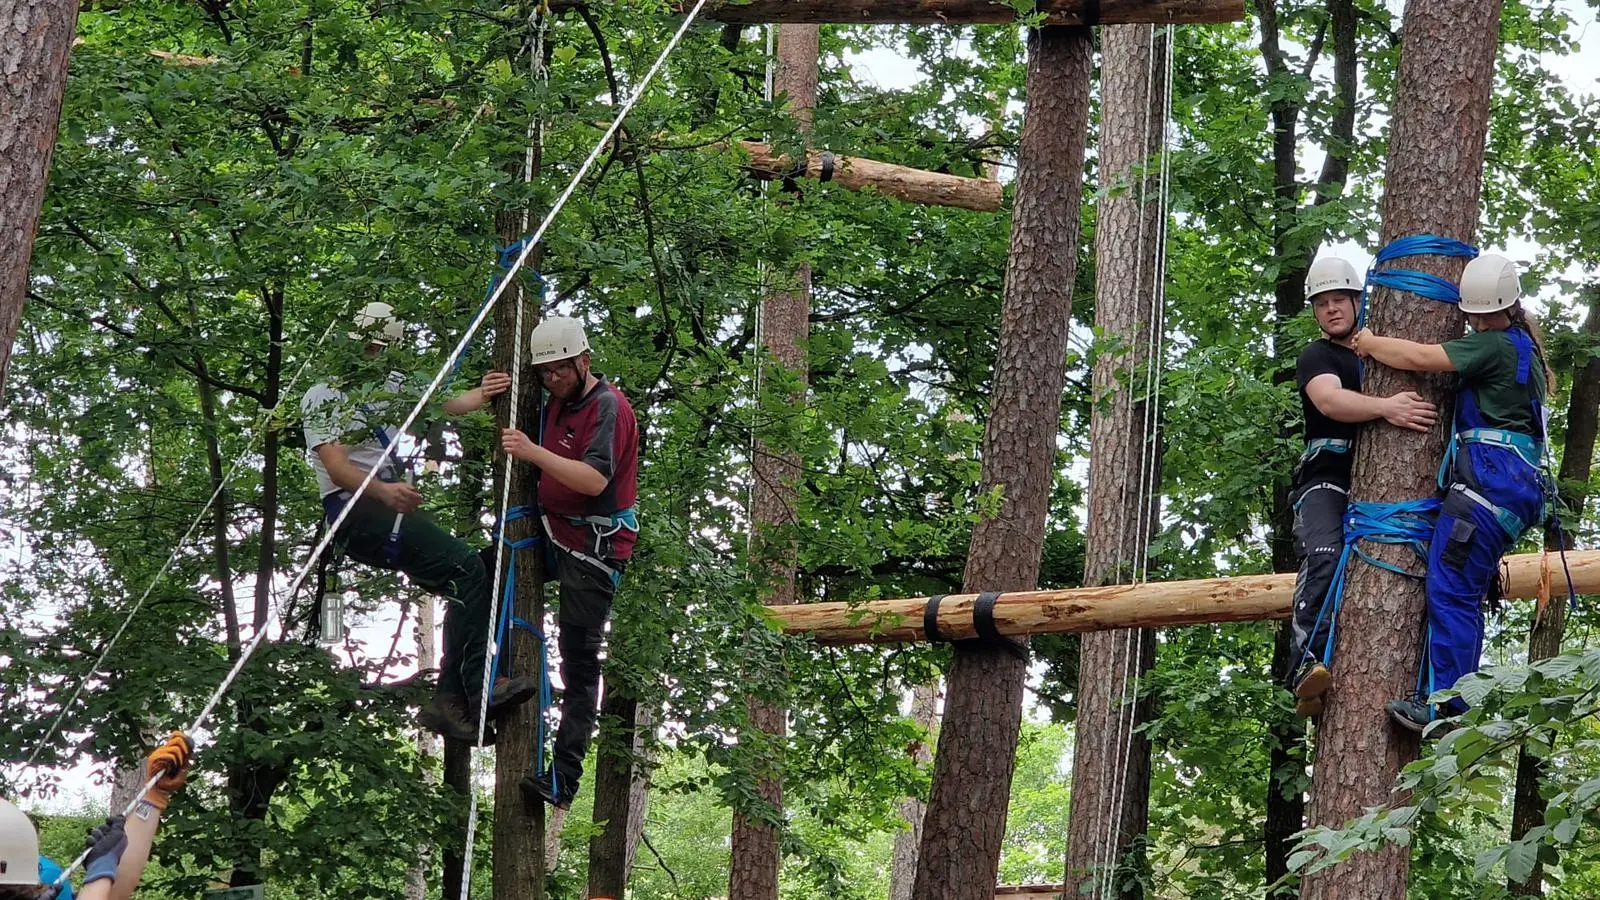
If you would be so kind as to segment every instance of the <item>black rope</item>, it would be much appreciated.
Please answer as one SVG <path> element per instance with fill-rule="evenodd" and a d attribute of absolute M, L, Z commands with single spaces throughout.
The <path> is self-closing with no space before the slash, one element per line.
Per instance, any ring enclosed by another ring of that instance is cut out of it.
<path fill-rule="evenodd" d="M 820 171 L 818 180 L 822 183 L 826 183 L 832 180 L 834 172 L 835 160 L 834 154 L 830 151 L 822 151 L 820 161 Z"/>
<path fill-rule="evenodd" d="M 1084 0 L 1081 25 L 1093 27 L 1099 24 L 1101 15 L 1101 0 Z"/>

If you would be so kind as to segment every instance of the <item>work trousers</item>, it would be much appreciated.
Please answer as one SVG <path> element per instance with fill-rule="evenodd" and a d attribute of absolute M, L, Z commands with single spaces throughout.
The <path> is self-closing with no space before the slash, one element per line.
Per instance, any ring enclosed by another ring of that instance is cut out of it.
<path fill-rule="evenodd" d="M 1293 601 L 1291 666 L 1287 676 L 1292 681 L 1301 667 L 1312 661 L 1331 662 L 1329 642 L 1338 608 L 1327 595 L 1336 574 L 1343 547 L 1343 522 L 1347 504 L 1346 485 L 1335 481 L 1320 480 L 1297 488 L 1291 496 L 1294 507 L 1295 551 L 1300 560 Z"/>

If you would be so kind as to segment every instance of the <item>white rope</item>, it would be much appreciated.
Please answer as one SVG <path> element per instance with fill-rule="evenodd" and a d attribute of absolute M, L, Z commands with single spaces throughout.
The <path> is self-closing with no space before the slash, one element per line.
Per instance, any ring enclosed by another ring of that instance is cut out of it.
<path fill-rule="evenodd" d="M 207 514 L 249 455 L 254 451 L 256 445 L 253 440 L 234 460 L 162 565 L 127 614 L 90 668 L 86 671 L 44 735 L 32 750 L 23 767 L 31 767 L 61 725 L 91 679 L 99 672 L 102 665 L 153 591 L 187 545 Z M 279 404 L 258 414 L 257 421 L 250 430 L 259 432 L 266 421 L 281 407 L 283 397 L 293 396 L 297 385 L 314 360 L 319 358 L 318 351 L 345 316 L 344 309 L 329 322 L 298 369 L 280 391 Z M 480 105 L 446 155 L 447 161 L 464 142 L 488 106 L 486 102 Z M 392 235 L 379 257 L 388 252 L 398 235 Z"/>
<path fill-rule="evenodd" d="M 1154 236 L 1156 257 L 1150 289 L 1149 315 L 1144 336 L 1145 368 L 1143 426 L 1136 494 L 1135 530 L 1130 565 L 1133 584 L 1148 580 L 1149 531 L 1153 531 L 1153 502 L 1159 465 L 1160 385 L 1164 364 L 1164 318 L 1167 236 L 1169 161 L 1173 36 L 1169 25 L 1166 47 L 1165 93 L 1163 103 L 1156 232 Z M 1124 629 L 1122 669 L 1117 685 L 1117 728 L 1109 729 L 1103 747 L 1116 737 L 1118 762 L 1109 792 L 1111 802 L 1099 810 L 1103 815 L 1103 853 L 1096 853 L 1099 875 L 1096 893 L 1102 897 L 1114 896 L 1121 807 L 1124 803 L 1137 719 L 1137 704 L 1141 687 L 1143 628 Z M 1135 289 L 1142 291 L 1146 221 L 1143 210 L 1148 206 L 1148 171 L 1141 173 L 1138 206 L 1139 212 Z M 1151 25 L 1148 39 L 1145 118 L 1142 149 L 1151 147 L 1150 95 L 1155 89 L 1156 26 Z M 1118 510 L 1118 556 L 1130 540 L 1126 528 L 1127 486 L 1125 481 Z M 1133 443 L 1134 423 L 1129 409 L 1128 442 Z"/>
<path fill-rule="evenodd" d="M 755 502 L 756 484 L 755 467 L 759 446 L 757 436 L 760 430 L 761 406 L 761 394 L 763 379 L 763 356 L 765 333 L 763 322 L 764 301 L 768 290 L 767 270 L 765 262 L 758 258 L 756 262 L 757 290 L 755 301 L 752 305 L 754 370 L 753 375 L 749 454 L 751 470 L 747 491 L 746 515 L 748 527 L 746 531 L 746 558 L 750 571 L 754 571 L 753 550 L 756 531 L 755 520 Z M 768 23 L 765 27 L 765 71 L 763 85 L 763 99 L 770 105 L 775 94 L 775 60 L 777 25 Z M 766 194 L 763 190 L 763 210 L 770 206 L 765 201 Z M 770 133 L 764 138 L 770 143 Z"/>
<path fill-rule="evenodd" d="M 516 559 L 506 560 L 506 514 L 509 509 L 514 457 L 506 452 L 503 465 L 498 527 L 493 534 L 496 546 L 492 578 L 489 589 L 490 614 L 488 618 L 474 756 L 484 748 L 489 708 L 494 688 L 492 681 L 494 660 L 501 650 L 496 641 L 501 604 L 500 593 L 506 565 L 516 566 Z M 528 299 L 519 291 L 517 298 L 513 336 L 513 356 L 509 397 L 508 428 L 517 429 L 521 402 L 521 395 L 524 318 Z M 471 788 L 459 899 L 467 900 L 471 883 L 480 792 Z M 529 50 L 532 61 L 531 69 L 535 77 L 547 77 L 542 65 L 543 44 L 547 19 L 536 8 L 532 15 L 538 20 Z M 531 183 L 536 143 L 542 136 L 538 126 L 538 115 L 533 115 L 527 129 L 529 140 L 524 159 L 524 183 Z M 531 214 L 525 205 L 522 212 L 522 230 L 526 230 Z M 542 707 L 536 715 L 544 716 Z"/>
<path fill-rule="evenodd" d="M 399 426 L 399 433 L 408 433 L 434 394 L 450 374 L 516 274 L 580 184 L 703 8 L 707 0 L 698 0 L 603 135 L 574 174 L 488 299 L 481 307 L 419 399 Z M 333 539 L 376 476 L 393 455 L 398 442 L 390 442 L 331 523 L 291 582 L 287 592 L 292 596 L 305 581 L 317 560 Z M 258 630 L 186 732 L 193 739 L 209 719 L 220 701 L 274 625 L 281 624 L 281 617 L 275 613 L 272 622 Z M 87 850 L 64 871 L 58 884 L 76 870 L 87 856 Z M 147 791 L 158 779 L 153 779 L 146 786 Z"/>

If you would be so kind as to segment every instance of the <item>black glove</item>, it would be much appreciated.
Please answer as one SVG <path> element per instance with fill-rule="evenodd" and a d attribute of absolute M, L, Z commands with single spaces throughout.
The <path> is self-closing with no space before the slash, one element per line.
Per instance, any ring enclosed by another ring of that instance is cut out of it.
<path fill-rule="evenodd" d="M 91 830 L 86 843 L 89 851 L 85 861 L 85 885 L 100 879 L 109 879 L 114 881 L 119 864 L 128 842 L 124 827 L 125 821 L 124 816 L 116 816 L 107 819 L 105 824 L 100 825 Z"/>

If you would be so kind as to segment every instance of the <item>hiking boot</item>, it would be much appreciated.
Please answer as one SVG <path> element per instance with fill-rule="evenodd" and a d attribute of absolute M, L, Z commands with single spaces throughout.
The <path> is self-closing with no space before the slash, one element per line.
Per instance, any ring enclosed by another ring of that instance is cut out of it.
<path fill-rule="evenodd" d="M 1390 700 L 1385 707 L 1391 719 L 1401 727 L 1430 739 L 1437 739 L 1457 729 L 1459 725 L 1447 718 L 1437 718 L 1433 707 L 1416 698 Z"/>
<path fill-rule="evenodd" d="M 1323 694 L 1331 687 L 1332 677 L 1330 672 L 1321 662 L 1313 661 L 1302 666 L 1293 683 L 1292 692 L 1297 699 L 1296 708 L 1297 715 L 1309 717 L 1319 715 L 1323 707 Z"/>
<path fill-rule="evenodd" d="M 561 778 L 547 770 L 536 775 L 525 775 L 519 782 L 519 787 L 527 804 L 533 806 L 542 802 L 564 810 L 569 808 L 577 789 L 576 779 Z M 552 784 L 553 780 L 559 784 Z"/>
<path fill-rule="evenodd" d="M 444 737 L 468 743 L 476 743 L 478 735 L 474 717 L 468 707 L 466 697 L 459 695 L 436 694 L 427 706 L 423 707 L 416 718 L 417 724 Z"/>
<path fill-rule="evenodd" d="M 538 693 L 539 684 L 536 679 L 525 676 L 510 678 L 502 676 L 495 680 L 489 706 L 489 715 L 493 717 L 501 715 L 533 698 Z"/>

